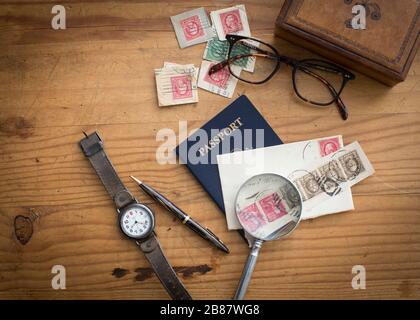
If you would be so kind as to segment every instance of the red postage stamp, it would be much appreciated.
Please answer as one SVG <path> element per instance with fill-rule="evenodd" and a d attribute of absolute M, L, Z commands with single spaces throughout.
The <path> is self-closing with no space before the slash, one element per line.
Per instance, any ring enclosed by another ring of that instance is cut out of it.
<path fill-rule="evenodd" d="M 259 203 L 262 208 L 264 213 L 266 216 L 268 221 L 271 222 L 276 220 L 287 214 L 287 212 L 284 205 L 277 192 L 274 193 L 269 195 L 260 200 Z"/>
<path fill-rule="evenodd" d="M 263 217 L 256 204 L 254 203 L 242 209 L 238 215 L 238 217 L 241 222 L 245 228 L 245 229 L 250 231 L 253 232 L 260 228 L 261 227 L 266 224 L 266 222 Z"/>
<path fill-rule="evenodd" d="M 192 90 L 191 77 L 187 75 L 178 75 L 180 76 L 175 76 L 171 77 L 172 93 L 173 99 L 180 99 L 191 98 L 192 96 Z"/>
<path fill-rule="evenodd" d="M 230 11 L 220 13 L 220 19 L 225 35 L 227 34 L 239 32 L 244 30 L 243 26 L 239 9 L 235 9 Z"/>
<path fill-rule="evenodd" d="M 203 36 L 205 35 L 200 19 L 198 15 L 195 15 L 180 21 L 181 26 L 184 33 L 184 35 L 187 41 L 190 41 Z"/>
<path fill-rule="evenodd" d="M 323 157 L 336 151 L 340 149 L 339 137 L 334 137 L 334 138 L 322 140 L 319 140 L 320 152 L 321 156 Z"/>
<path fill-rule="evenodd" d="M 214 85 L 222 89 L 226 89 L 227 85 L 230 75 L 228 68 L 224 68 L 219 71 L 210 75 L 209 76 L 208 71 L 207 71 L 204 78 L 205 81 Z M 216 63 L 213 63 L 209 65 L 209 70 L 214 64 Z"/>

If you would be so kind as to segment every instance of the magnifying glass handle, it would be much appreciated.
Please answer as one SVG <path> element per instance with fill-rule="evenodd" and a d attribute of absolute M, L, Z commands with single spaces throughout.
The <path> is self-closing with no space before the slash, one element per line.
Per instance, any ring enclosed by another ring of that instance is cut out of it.
<path fill-rule="evenodd" d="M 251 250 L 245 265 L 243 271 L 237 290 L 234 297 L 234 300 L 242 300 L 244 297 L 252 275 L 257 259 L 259 252 L 260 249 L 263 243 L 263 240 L 257 239 L 256 239 Z"/>

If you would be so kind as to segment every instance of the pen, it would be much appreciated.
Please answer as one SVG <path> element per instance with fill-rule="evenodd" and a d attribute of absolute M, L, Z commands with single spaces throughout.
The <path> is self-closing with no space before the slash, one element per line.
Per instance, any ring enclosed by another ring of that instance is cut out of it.
<path fill-rule="evenodd" d="M 158 202 L 177 217 L 184 224 L 201 236 L 203 238 L 209 241 L 222 251 L 229 253 L 228 247 L 209 229 L 202 226 L 174 204 L 165 197 L 155 190 L 141 181 L 134 177 L 130 176 L 139 186 L 139 187 L 153 199 Z"/>

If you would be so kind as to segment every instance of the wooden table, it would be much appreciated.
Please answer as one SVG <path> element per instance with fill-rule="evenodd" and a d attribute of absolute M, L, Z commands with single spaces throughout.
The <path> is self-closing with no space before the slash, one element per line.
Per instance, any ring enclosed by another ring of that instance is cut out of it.
<path fill-rule="evenodd" d="M 159 165 L 154 158 L 161 141 L 156 141 L 156 132 L 167 127 L 178 133 L 179 121 L 187 120 L 189 129 L 197 128 L 232 101 L 200 89 L 198 105 L 158 108 L 153 69 L 162 66 L 164 61 L 200 65 L 204 44 L 180 50 L 168 17 L 202 5 L 209 11 L 231 5 L 232 1 L 211 1 L 208 5 L 198 1 L 130 1 L 119 3 L 111 1 L 73 2 L 67 4 L 67 30 L 51 29 L 51 9 L 55 1 L 32 2 L 15 0 L 0 4 L 0 298 L 62 299 L 164 299 L 169 298 L 143 256 L 131 241 L 125 240 L 118 229 L 113 205 L 92 168 L 79 149 L 78 142 L 83 136 L 82 131 L 99 131 L 104 139 L 108 153 L 124 182 L 135 195 L 155 210 L 158 222 L 157 231 L 164 251 L 195 299 L 228 299 L 233 296 L 249 249 L 236 232 L 228 232 L 224 217 L 201 186 L 182 164 Z M 246 94 L 286 143 L 342 133 L 346 144 L 358 140 L 376 169 L 376 174 L 353 188 L 355 211 L 304 221 L 289 240 L 265 244 L 246 297 L 257 299 L 316 298 L 420 298 L 420 59 L 418 55 L 406 81 L 390 89 L 360 74 L 346 89 L 342 96 L 350 110 L 350 120 L 342 122 L 335 108 L 317 109 L 303 104 L 293 94 L 290 71 L 285 69 L 267 84 L 260 86 L 238 84 L 235 95 Z M 219 252 L 188 230 L 138 190 L 128 175 L 134 175 L 151 184 L 224 239 L 232 251 L 228 256 Z M 297 57 L 311 57 L 315 55 L 273 36 L 273 25 L 283 1 L 240 1 L 246 5 L 253 35 L 274 44 L 282 53 Z M 66 269 L 66 290 L 54 290 L 51 286 L 53 265 L 63 265 Z M 351 285 L 353 265 L 363 265 L 366 270 L 366 290 L 354 290 Z M 31 238 L 25 240 L 25 226 L 34 228 Z"/>

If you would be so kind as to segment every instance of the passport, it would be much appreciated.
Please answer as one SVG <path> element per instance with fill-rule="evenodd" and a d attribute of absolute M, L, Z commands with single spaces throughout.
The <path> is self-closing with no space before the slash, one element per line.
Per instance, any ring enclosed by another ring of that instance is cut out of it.
<path fill-rule="evenodd" d="M 218 114 L 176 147 L 175 151 L 179 158 L 188 168 L 204 188 L 225 215 L 225 211 L 223 197 L 217 162 L 217 155 L 261 147 L 267 147 L 282 144 L 281 140 L 271 127 L 246 96 L 242 95 L 234 101 Z"/>

